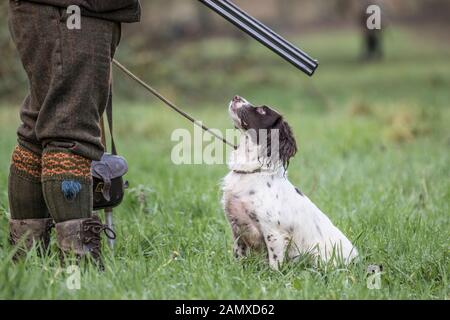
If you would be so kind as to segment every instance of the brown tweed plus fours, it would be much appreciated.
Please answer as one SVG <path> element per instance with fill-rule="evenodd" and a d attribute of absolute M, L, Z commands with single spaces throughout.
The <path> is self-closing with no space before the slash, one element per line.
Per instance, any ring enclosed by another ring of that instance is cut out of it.
<path fill-rule="evenodd" d="M 23 237 L 26 242 L 25 253 L 35 242 L 47 247 L 49 236 L 49 222 L 52 218 L 56 225 L 58 247 L 65 253 L 79 255 L 79 249 L 83 255 L 92 255 L 95 260 L 100 260 L 100 232 L 108 230 L 97 220 L 92 218 L 93 202 L 91 160 L 100 160 L 104 153 L 99 122 L 106 107 L 112 103 L 111 63 L 121 36 L 121 23 L 138 21 L 140 16 L 139 0 L 102 1 L 98 0 L 9 0 L 8 22 L 12 40 L 16 48 L 30 85 L 30 90 L 21 107 L 20 116 L 21 123 L 17 131 L 19 147 L 14 151 L 8 183 L 8 193 L 11 217 L 10 222 L 11 239 L 16 246 Z M 82 16 L 81 29 L 67 27 L 70 15 L 67 10 L 69 5 L 80 6 Z"/>

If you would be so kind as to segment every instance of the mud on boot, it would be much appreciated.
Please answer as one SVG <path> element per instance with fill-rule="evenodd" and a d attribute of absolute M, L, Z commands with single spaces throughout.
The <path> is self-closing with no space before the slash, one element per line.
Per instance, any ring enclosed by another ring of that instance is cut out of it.
<path fill-rule="evenodd" d="M 107 237 L 111 239 L 115 239 L 116 235 L 114 231 L 102 223 L 99 217 L 94 216 L 91 218 L 75 219 L 62 222 L 56 224 L 56 230 L 58 247 L 61 251 L 62 263 L 64 264 L 66 257 L 73 256 L 77 258 L 77 263 L 86 258 L 93 261 L 102 271 L 104 269 L 101 250 L 101 233 L 104 232 Z"/>
<path fill-rule="evenodd" d="M 37 245 L 38 254 L 42 256 L 46 254 L 48 251 L 50 240 L 50 236 L 51 230 L 54 226 L 53 220 L 50 218 L 46 218 L 42 219 L 9 219 L 10 238 L 10 242 L 12 245 L 17 247 L 17 251 L 13 257 L 13 260 L 16 261 L 23 257 L 26 253 L 32 249 L 33 245 Z"/>

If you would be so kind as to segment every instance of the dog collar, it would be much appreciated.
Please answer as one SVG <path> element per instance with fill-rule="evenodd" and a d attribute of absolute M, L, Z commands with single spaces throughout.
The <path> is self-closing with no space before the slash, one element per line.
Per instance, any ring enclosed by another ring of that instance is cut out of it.
<path fill-rule="evenodd" d="M 259 168 L 253 171 L 245 171 L 237 170 L 233 170 L 234 173 L 241 174 L 249 174 L 258 173 L 262 172 L 261 168 Z"/>

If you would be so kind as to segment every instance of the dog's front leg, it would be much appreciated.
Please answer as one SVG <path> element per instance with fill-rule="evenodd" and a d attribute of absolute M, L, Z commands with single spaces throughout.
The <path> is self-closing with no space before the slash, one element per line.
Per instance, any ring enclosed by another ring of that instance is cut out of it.
<path fill-rule="evenodd" d="M 287 247 L 287 242 L 281 234 L 268 231 L 264 233 L 264 237 L 267 248 L 268 255 L 269 259 L 269 264 L 271 268 L 275 270 L 279 270 L 279 269 L 283 263 L 284 259 L 285 252 Z"/>
<path fill-rule="evenodd" d="M 248 251 L 248 247 L 244 240 L 243 239 L 243 233 L 240 226 L 238 224 L 236 219 L 231 219 L 230 223 L 232 231 L 233 239 L 233 251 L 234 257 L 238 259 L 242 258 L 246 256 Z"/>
<path fill-rule="evenodd" d="M 241 240 L 239 236 L 235 237 L 234 236 L 234 240 L 233 249 L 234 257 L 237 259 L 243 258 L 247 255 L 248 251 L 248 247 L 245 243 L 245 242 Z"/>
<path fill-rule="evenodd" d="M 241 258 L 245 257 L 249 254 L 251 250 L 259 251 L 264 248 L 264 242 L 262 234 L 254 224 L 250 223 L 244 223 L 241 225 L 232 224 L 232 230 L 234 243 L 233 248 L 234 254 L 236 258 Z"/>

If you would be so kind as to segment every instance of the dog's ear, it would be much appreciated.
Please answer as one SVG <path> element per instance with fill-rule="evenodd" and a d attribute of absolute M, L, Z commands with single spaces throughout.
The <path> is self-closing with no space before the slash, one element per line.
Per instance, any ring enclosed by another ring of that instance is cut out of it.
<path fill-rule="evenodd" d="M 279 159 L 282 163 L 286 171 L 289 165 L 289 161 L 297 152 L 297 146 L 295 138 L 291 129 L 288 123 L 281 118 L 277 122 L 272 129 L 278 130 L 279 139 L 278 144 L 279 144 L 278 149 L 279 147 L 278 153 Z M 270 151 L 273 153 L 273 150 Z"/>

